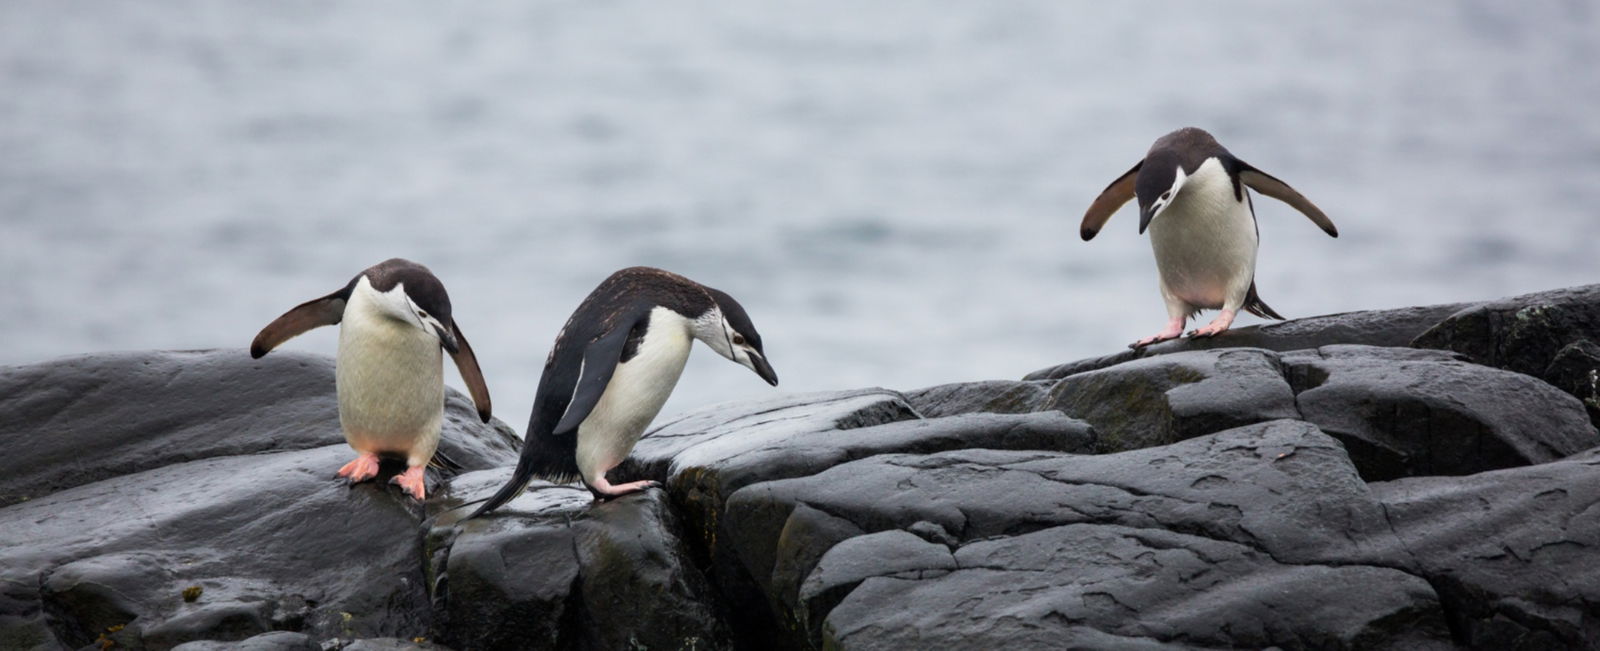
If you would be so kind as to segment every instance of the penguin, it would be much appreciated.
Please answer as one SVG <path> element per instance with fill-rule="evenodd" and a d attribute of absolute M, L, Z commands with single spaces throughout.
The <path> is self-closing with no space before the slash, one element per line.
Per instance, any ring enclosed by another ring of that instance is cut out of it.
<path fill-rule="evenodd" d="M 348 478 L 352 485 L 377 475 L 380 454 L 404 456 L 409 469 L 391 479 L 418 500 L 425 499 L 425 469 L 435 452 L 440 438 L 444 404 L 442 350 L 451 353 L 483 422 L 491 418 L 490 398 L 479 363 L 452 312 L 450 300 L 441 281 L 423 265 L 396 257 L 362 271 L 338 291 L 296 306 L 263 328 L 251 343 L 251 358 L 260 358 L 282 343 L 315 327 L 340 324 L 335 376 L 341 426 L 347 441 L 360 455 L 339 469 L 336 476 Z"/>
<path fill-rule="evenodd" d="M 1122 205 L 1137 196 L 1140 213 L 1139 233 L 1149 230 L 1158 270 L 1160 290 L 1170 318 L 1162 332 L 1129 345 L 1135 349 L 1180 336 L 1187 320 L 1204 308 L 1222 310 L 1207 326 L 1189 332 L 1190 337 L 1209 337 L 1228 330 L 1240 308 L 1264 318 L 1284 319 L 1260 299 L 1254 281 L 1259 233 L 1248 188 L 1291 205 L 1332 237 L 1338 237 L 1337 229 L 1323 211 L 1286 183 L 1233 156 L 1212 135 L 1196 127 L 1176 130 L 1156 140 L 1143 160 L 1108 185 L 1089 207 L 1079 229 L 1083 241 L 1091 240 Z"/>
<path fill-rule="evenodd" d="M 774 387 L 779 381 L 765 354 L 761 338 L 743 307 L 732 296 L 671 272 L 649 267 L 631 267 L 613 273 L 585 298 L 560 331 L 546 360 L 534 402 L 522 453 L 510 480 L 467 519 L 487 514 L 515 497 L 535 475 L 560 484 L 580 479 L 597 501 L 604 501 L 660 485 L 650 480 L 611 484 L 605 474 L 624 461 L 672 392 L 683 370 L 694 340 L 700 341 L 724 357 L 748 368 Z"/>

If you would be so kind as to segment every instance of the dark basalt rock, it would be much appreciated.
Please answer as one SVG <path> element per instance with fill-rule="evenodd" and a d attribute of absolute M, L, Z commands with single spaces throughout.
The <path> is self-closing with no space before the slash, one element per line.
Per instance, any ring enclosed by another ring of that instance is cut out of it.
<path fill-rule="evenodd" d="M 235 642 L 205 641 L 189 642 L 173 647 L 174 651 L 321 651 L 322 647 L 307 634 L 287 631 L 273 631 Z"/>
<path fill-rule="evenodd" d="M 35 604 L 11 615 L 39 614 L 52 637 L 72 647 L 88 644 L 113 627 L 124 627 L 110 637 L 126 648 L 164 648 L 191 640 L 234 640 L 277 629 L 303 630 L 323 637 L 426 633 L 431 617 L 425 585 L 416 561 L 421 552 L 417 530 L 421 513 L 394 489 L 369 483 L 348 488 L 330 476 L 350 455 L 343 445 L 308 450 L 208 459 L 164 467 L 66 490 L 0 510 L 0 564 L 6 568 L 6 590 L 16 602 Z M 198 599 L 186 601 L 185 590 L 200 587 Z"/>
<path fill-rule="evenodd" d="M 904 398 L 924 418 L 936 418 L 973 413 L 988 413 L 1011 414 L 1035 412 L 1045 410 L 1044 404 L 1050 399 L 1052 382 L 992 380 L 977 382 L 954 383 L 904 392 Z"/>
<path fill-rule="evenodd" d="M 1232 329 L 1216 337 L 1174 339 L 1152 345 L 1140 350 L 1127 350 L 1102 357 L 1070 362 L 1031 373 L 1023 379 L 1040 380 L 1057 379 L 1142 358 L 1183 352 L 1224 348 L 1256 348 L 1281 352 L 1316 348 L 1327 345 L 1350 344 L 1390 347 L 1409 346 L 1416 337 L 1452 315 L 1475 304 L 1460 303 L 1382 310 L 1364 311 L 1315 316 Z"/>
<path fill-rule="evenodd" d="M 1479 363 L 1541 378 L 1569 392 L 1589 405 L 1591 417 L 1600 415 L 1600 352 L 1600 284 L 1525 295 L 1476 305 L 1461 310 L 1416 337 L 1412 346 L 1456 351 Z M 1599 416 L 1592 421 L 1600 427 Z"/>
<path fill-rule="evenodd" d="M 983 649 L 1056 640 L 1121 639 L 1203 646 L 1290 647 L 1448 646 L 1449 634 L 1443 609 L 1427 581 L 1387 564 L 1350 561 L 1369 547 L 1398 548 L 1384 514 L 1335 441 L 1304 422 L 1276 420 L 1157 448 L 1105 455 L 969 450 L 923 455 L 884 455 L 841 465 L 815 476 L 751 485 L 729 498 L 727 518 L 745 522 L 741 535 L 726 542 L 777 603 L 794 604 L 793 627 L 810 633 L 809 644 L 834 648 L 916 648 L 948 640 Z M 820 517 L 840 521 L 827 527 L 839 538 L 791 536 L 796 528 L 817 529 Z M 950 542 L 934 542 L 912 532 L 921 522 L 946 534 Z"/>
<path fill-rule="evenodd" d="M 813 474 L 849 460 L 890 452 L 929 452 L 970 447 L 1086 451 L 1094 450 L 1095 432 L 1085 423 L 1056 413 L 1006 414 L 976 413 L 924 420 L 899 393 L 879 389 L 822 394 L 799 395 L 719 407 L 695 412 L 653 430 L 642 439 L 622 473 L 652 478 L 667 484 L 697 532 L 712 532 L 725 496 L 750 483 Z"/>
<path fill-rule="evenodd" d="M 539 483 L 485 519 L 458 520 L 508 478 L 519 444 L 505 425 L 480 425 L 466 400 L 452 393 L 433 500 L 420 505 L 380 482 L 346 487 L 331 475 L 351 455 L 339 431 L 330 359 L 281 351 L 256 362 L 241 351 L 105 354 L 0 370 L 0 538 L 0 648 L 264 649 L 823 648 L 1595 648 L 1600 636 L 1600 436 L 1590 419 L 1600 412 L 1600 285 L 1485 303 L 1315 317 L 1058 366 L 1022 380 L 950 384 L 902 393 L 875 388 L 715 406 L 681 416 L 648 433 L 612 480 L 657 479 L 666 487 L 597 505 L 581 487 Z"/>
<path fill-rule="evenodd" d="M 1421 475 L 1456 475 L 1551 461 L 1599 445 L 1600 436 L 1584 414 L 1585 405 L 1536 378 L 1466 362 L 1464 356 L 1446 351 L 1350 345 L 1282 353 L 1253 349 L 1226 349 L 1165 354 L 1071 375 L 1056 381 L 988 382 L 944 386 L 907 394 L 918 409 L 927 408 L 917 400 L 930 400 L 932 410 L 1002 403 L 1009 408 L 1055 409 L 1090 422 L 1100 435 L 1100 450 L 1111 452 L 1159 445 L 1255 422 L 1292 418 L 1310 421 L 1345 443 L 1363 476 L 1374 481 Z M 1575 385 L 1588 381 L 1587 348 L 1573 346 L 1562 357 L 1576 361 L 1560 376 Z"/>
<path fill-rule="evenodd" d="M 467 508 L 440 515 L 433 537 L 450 545 L 442 568 L 435 568 L 449 617 L 444 640 L 463 649 L 621 649 L 626 648 L 731 649 L 730 631 L 703 575 L 691 563 L 664 494 L 657 489 L 595 505 L 584 489 L 537 482 L 525 493 L 487 517 L 462 523 L 455 521 Z M 470 499 L 487 498 L 510 474 L 496 469 L 463 476 L 456 483 L 458 496 Z"/>
<path fill-rule="evenodd" d="M 110 352 L 0 369 L 0 440 L 28 442 L 11 448 L 0 462 L 0 507 L 100 480 L 199 459 L 305 449 L 345 443 L 339 424 L 331 357 L 284 350 L 253 361 L 245 350 Z M 513 430 L 496 420 L 489 427 L 480 422 L 469 399 L 452 390 L 447 393 L 445 429 L 439 452 L 441 462 L 457 467 L 474 468 L 496 465 L 519 446 Z"/>
<path fill-rule="evenodd" d="M 1394 529 L 1396 549 L 1373 549 L 1374 556 L 1409 555 L 1414 571 L 1427 577 L 1448 604 L 1451 625 L 1462 645 L 1484 649 L 1594 648 L 1600 641 L 1600 505 L 1600 455 L 1593 452 L 1550 463 L 1460 477 L 1421 477 L 1370 485 Z"/>
<path fill-rule="evenodd" d="M 1554 386 L 1579 399 L 1583 404 L 1593 423 L 1600 428 L 1600 345 L 1586 339 L 1563 347 L 1556 355 L 1541 377 Z"/>
<path fill-rule="evenodd" d="M 1359 346 L 1330 346 L 1315 350 L 1283 354 L 1282 363 L 1297 392 L 1296 400 L 1301 416 L 1343 441 L 1364 478 L 1374 481 L 1421 475 L 1465 475 L 1481 471 L 1550 462 L 1600 444 L 1600 435 L 1589 422 L 1581 404 L 1554 387 L 1529 376 L 1467 363 L 1460 356 L 1439 351 Z"/>
<path fill-rule="evenodd" d="M 1251 423 L 1298 417 L 1293 393 L 1283 377 L 1276 354 L 1266 350 L 1230 349 L 1176 353 L 1128 362 L 1113 367 L 1071 375 L 1056 382 L 1040 408 L 1058 410 L 1091 423 L 1101 435 L 1100 451 L 1122 451 L 1164 444 Z"/>
<path fill-rule="evenodd" d="M 0 648 L 79 647 L 108 640 L 122 648 L 167 648 L 189 641 L 236 641 L 276 630 L 301 631 L 318 639 L 425 635 L 433 616 L 420 564 L 422 507 L 381 481 L 348 487 L 333 474 L 352 455 L 340 432 L 329 358 L 277 353 L 257 362 L 242 351 L 114 353 L 0 370 L 0 385 L 11 387 L 0 400 L 0 438 L 12 452 L 0 477 L 13 501 L 0 512 Z M 452 396 L 440 450 L 460 466 L 484 468 L 514 462 L 515 442 L 504 424 L 482 425 L 461 396 Z M 454 473 L 437 470 L 436 481 Z"/>
<path fill-rule="evenodd" d="M 724 499 L 738 489 L 752 483 L 814 474 L 847 461 L 892 452 L 926 453 L 973 447 L 982 448 L 1093 451 L 1096 435 L 1089 425 L 1056 412 L 1021 414 L 964 414 L 946 418 L 923 419 L 900 393 L 876 389 L 823 394 L 799 395 L 711 408 L 689 414 L 649 432 L 640 442 L 623 472 L 664 481 L 693 541 L 693 555 L 714 576 L 719 591 L 732 610 L 731 618 L 742 646 L 791 644 L 771 620 L 768 607 L 756 584 L 720 549 L 719 540 L 742 534 L 744 523 L 723 524 Z"/>

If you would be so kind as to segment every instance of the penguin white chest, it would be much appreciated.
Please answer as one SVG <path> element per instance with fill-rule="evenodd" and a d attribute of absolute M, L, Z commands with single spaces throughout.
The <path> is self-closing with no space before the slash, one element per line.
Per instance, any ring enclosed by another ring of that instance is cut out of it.
<path fill-rule="evenodd" d="M 444 392 L 440 341 L 422 328 L 394 317 L 381 302 L 393 299 L 374 290 L 364 277 L 353 291 L 341 321 L 336 368 L 336 381 L 341 423 L 348 442 L 360 452 L 393 452 L 405 454 L 418 466 L 430 459 L 437 445 L 442 420 Z"/>
<path fill-rule="evenodd" d="M 690 321 L 667 308 L 655 307 L 650 314 L 648 328 L 633 357 L 617 365 L 599 401 L 578 428 L 576 458 L 578 468 L 585 478 L 590 480 L 624 460 L 670 396 L 685 366 L 693 342 L 689 329 Z"/>
<path fill-rule="evenodd" d="M 1188 176 L 1172 201 L 1150 224 L 1149 230 L 1163 291 L 1197 308 L 1221 308 L 1226 303 L 1242 303 L 1253 278 L 1258 240 L 1254 218 L 1247 196 L 1236 196 L 1233 183 L 1219 160 L 1211 157 Z"/>

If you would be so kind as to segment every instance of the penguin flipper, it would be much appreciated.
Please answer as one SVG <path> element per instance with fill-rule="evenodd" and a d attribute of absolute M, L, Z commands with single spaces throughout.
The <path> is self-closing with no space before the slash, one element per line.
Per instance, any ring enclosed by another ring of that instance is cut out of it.
<path fill-rule="evenodd" d="M 1250 313 L 1263 318 L 1268 318 L 1280 320 L 1286 319 L 1263 302 L 1257 292 L 1254 282 L 1252 281 L 1244 303 L 1243 308 Z"/>
<path fill-rule="evenodd" d="M 606 388 L 621 357 L 633 324 L 614 326 L 610 331 L 591 342 L 585 347 L 580 374 L 566 411 L 552 433 L 558 436 L 574 432 L 598 403 Z"/>
<path fill-rule="evenodd" d="M 1338 231 L 1330 218 L 1307 198 L 1284 182 L 1244 162 L 1237 160 L 1239 179 L 1251 188 L 1267 196 L 1283 201 L 1301 212 L 1328 234 L 1333 237 L 1338 237 Z"/>
<path fill-rule="evenodd" d="M 491 417 L 491 402 L 485 379 L 475 355 L 458 323 L 452 320 L 451 326 L 458 348 L 452 357 L 468 390 L 482 422 L 487 423 Z"/>
<path fill-rule="evenodd" d="M 1142 159 L 1128 171 L 1109 184 L 1088 208 L 1080 226 L 1080 235 L 1084 241 L 1089 241 L 1097 234 L 1112 215 L 1126 203 L 1135 197 L 1137 176 L 1144 162 Z"/>
<path fill-rule="evenodd" d="M 251 343 L 251 358 L 260 358 L 284 342 L 313 328 L 340 323 L 350 293 L 349 286 L 329 295 L 308 301 L 289 310 L 262 329 Z"/>

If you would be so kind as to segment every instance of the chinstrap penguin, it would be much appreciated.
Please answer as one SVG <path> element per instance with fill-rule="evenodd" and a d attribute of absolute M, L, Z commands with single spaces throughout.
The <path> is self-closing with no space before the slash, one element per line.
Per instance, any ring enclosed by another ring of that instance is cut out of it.
<path fill-rule="evenodd" d="M 1251 198 L 1245 186 L 1293 206 L 1331 236 L 1339 236 L 1334 224 L 1318 207 L 1284 182 L 1236 158 L 1205 131 L 1190 126 L 1158 138 L 1142 161 L 1110 184 L 1092 203 L 1081 222 L 1080 234 L 1085 241 L 1092 239 L 1107 221 L 1125 202 L 1137 197 L 1140 213 L 1139 233 L 1148 229 L 1159 272 L 1159 286 L 1170 318 L 1162 332 L 1131 344 L 1133 349 L 1180 336 L 1187 319 L 1203 309 L 1222 309 L 1209 325 L 1190 332 L 1190 336 L 1213 336 L 1228 329 L 1240 308 L 1265 318 L 1284 319 L 1261 300 L 1253 283 L 1259 236 Z"/>
<path fill-rule="evenodd" d="M 684 368 L 694 340 L 699 340 L 724 357 L 749 368 L 774 387 L 779 380 L 765 357 L 762 340 L 742 306 L 728 294 L 667 271 L 643 266 L 620 270 L 606 279 L 581 303 L 560 331 L 545 363 L 520 458 L 510 480 L 468 518 L 485 515 L 518 495 L 534 475 L 558 483 L 580 480 L 599 501 L 655 487 L 653 480 L 611 485 L 605 474 L 624 461 L 671 393 Z"/>
<path fill-rule="evenodd" d="M 258 359 L 289 339 L 319 326 L 341 325 L 336 362 L 336 387 L 341 425 L 347 441 L 360 455 L 339 469 L 337 475 L 358 483 L 377 475 L 380 454 L 403 455 L 409 469 L 391 480 L 419 500 L 425 498 L 425 469 L 437 449 L 443 420 L 444 392 L 441 349 L 451 353 L 483 422 L 491 417 L 490 398 L 479 363 L 451 311 L 451 303 L 442 283 L 425 266 L 396 257 L 364 270 L 338 291 L 294 307 L 261 330 L 252 343 L 251 356 Z"/>

